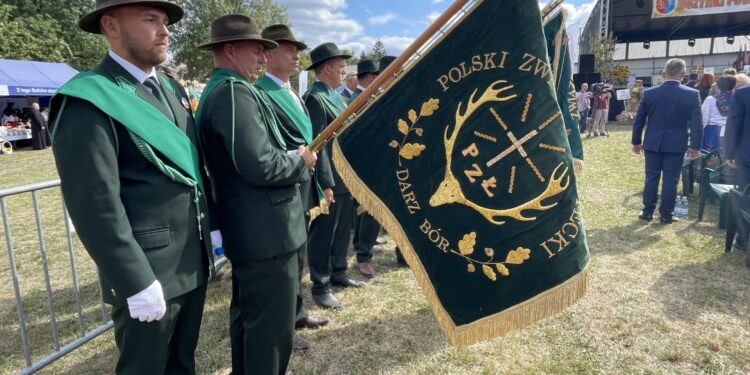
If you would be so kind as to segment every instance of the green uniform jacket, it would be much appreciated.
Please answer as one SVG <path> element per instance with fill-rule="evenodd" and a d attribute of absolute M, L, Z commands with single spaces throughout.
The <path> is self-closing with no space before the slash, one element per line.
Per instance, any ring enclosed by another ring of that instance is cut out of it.
<path fill-rule="evenodd" d="M 233 103 L 229 82 L 223 81 L 202 99 L 200 129 L 216 195 L 217 209 L 221 224 L 226 255 L 232 262 L 265 260 L 298 249 L 306 240 L 306 227 L 298 184 L 309 173 L 302 158 L 295 152 L 287 153 L 269 133 L 269 126 L 261 116 L 259 107 L 268 103 L 258 103 L 248 87 L 234 82 L 234 115 L 232 111 Z"/>
<path fill-rule="evenodd" d="M 204 242 L 199 239 L 197 212 L 192 188 L 171 180 L 163 174 L 139 152 L 124 126 L 113 120 L 91 103 L 69 96 L 58 123 L 57 118 L 63 95 L 57 95 L 53 100 L 49 123 L 56 125 L 53 151 L 61 181 L 63 197 L 80 239 L 98 267 L 105 303 L 125 303 L 126 299 L 145 289 L 157 279 L 161 283 L 165 299 L 176 297 L 192 290 L 206 281 L 208 274 L 208 258 L 210 253 L 209 226 L 205 214 L 201 214 Z M 93 71 L 115 82 L 128 83 L 136 89 L 139 97 L 157 108 L 164 108 L 150 91 L 108 56 Z M 193 114 L 182 105 L 182 99 L 187 97 L 178 82 L 170 80 L 174 93 L 167 89 L 163 90 L 172 110 L 176 124 L 197 145 Z M 200 198 L 200 212 L 207 212 L 206 201 Z M 174 166 L 157 152 L 162 161 Z"/>
<path fill-rule="evenodd" d="M 364 92 L 358 87 L 352 94 L 348 101 L 347 105 L 351 105 L 358 97 L 360 95 Z"/>
<path fill-rule="evenodd" d="M 334 113 L 319 99 L 312 95 L 306 94 L 304 97 L 305 104 L 311 119 L 313 130 L 313 134 L 317 135 L 331 123 L 340 113 Z M 320 183 L 322 189 L 331 188 L 336 195 L 348 194 L 349 192 L 338 174 L 332 166 L 329 156 L 331 155 L 331 142 L 326 145 L 324 152 L 321 152 L 319 159 L 319 165 L 325 165 L 330 169 L 335 171 L 327 176 L 321 176 Z M 310 89 L 310 91 L 315 91 L 331 98 L 335 98 L 339 100 L 341 104 L 341 112 L 345 107 L 342 97 L 327 85 L 317 80 Z"/>
<path fill-rule="evenodd" d="M 329 162 L 321 162 L 328 159 L 328 155 L 323 156 L 323 152 L 327 154 L 327 149 L 323 149 L 317 154 L 319 155 L 314 174 L 310 173 L 305 173 L 301 181 L 302 186 L 307 186 L 307 191 L 301 191 L 304 210 L 307 211 L 317 205 L 318 201 L 318 194 L 317 189 L 314 184 L 317 181 L 333 181 L 332 171 Z M 300 130 L 291 118 L 273 100 L 269 98 L 273 110 L 280 122 L 281 126 L 281 133 L 286 143 L 287 150 L 292 151 L 303 145 L 308 146 L 305 142 L 304 137 Z M 304 106 L 302 108 L 309 117 L 307 110 Z M 257 86 L 262 91 L 262 87 Z M 313 133 L 313 137 L 318 134 Z"/>

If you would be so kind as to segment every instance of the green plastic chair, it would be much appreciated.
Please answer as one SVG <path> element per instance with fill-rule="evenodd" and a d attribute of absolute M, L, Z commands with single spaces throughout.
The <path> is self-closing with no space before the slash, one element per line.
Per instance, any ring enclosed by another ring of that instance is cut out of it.
<path fill-rule="evenodd" d="M 738 228 L 737 223 L 737 219 L 750 223 L 750 207 L 746 208 L 742 207 L 743 198 L 750 198 L 749 194 L 750 184 L 742 191 L 732 188 L 728 194 L 729 198 L 725 243 L 725 252 L 731 252 L 735 236 Z"/>
<path fill-rule="evenodd" d="M 706 202 L 709 197 L 715 196 L 719 198 L 720 205 L 719 228 L 723 230 L 726 226 L 727 207 L 729 191 L 735 186 L 734 182 L 735 174 L 733 169 L 728 165 L 723 163 L 723 150 L 718 149 L 709 153 L 701 159 L 699 201 L 699 208 L 698 221 L 702 220 L 704 215 Z"/>

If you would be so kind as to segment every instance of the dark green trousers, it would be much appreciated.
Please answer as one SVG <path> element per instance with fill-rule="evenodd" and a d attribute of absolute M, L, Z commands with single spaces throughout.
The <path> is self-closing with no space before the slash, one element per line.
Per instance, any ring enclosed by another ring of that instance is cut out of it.
<path fill-rule="evenodd" d="M 295 298 L 297 291 L 298 273 L 297 250 L 266 260 L 232 264 L 232 298 L 230 306 L 230 336 L 232 355 L 232 374 L 285 374 L 292 350 L 292 340 L 294 332 Z"/>
<path fill-rule="evenodd" d="M 308 240 L 308 255 L 310 271 L 310 277 L 313 284 L 312 289 L 312 295 L 323 295 L 331 290 L 331 279 L 339 278 L 346 276 L 347 264 L 347 254 L 351 238 L 351 233 L 354 216 L 353 200 L 350 193 L 345 194 L 335 195 L 335 202 L 330 206 L 328 215 L 320 215 L 311 224 Z"/>
<path fill-rule="evenodd" d="M 373 255 L 374 247 L 381 228 L 379 224 L 369 213 L 365 212 L 360 215 L 356 215 L 354 221 L 354 230 L 353 245 L 356 253 L 357 263 L 371 262 Z"/>
<path fill-rule="evenodd" d="M 192 291 L 166 301 L 166 313 L 161 320 L 148 323 L 131 318 L 126 303 L 113 305 L 112 316 L 114 324 L 115 341 L 120 353 L 115 370 L 117 374 L 195 374 L 195 363 L 194 354 L 198 341 L 207 284 L 207 282 Z"/>

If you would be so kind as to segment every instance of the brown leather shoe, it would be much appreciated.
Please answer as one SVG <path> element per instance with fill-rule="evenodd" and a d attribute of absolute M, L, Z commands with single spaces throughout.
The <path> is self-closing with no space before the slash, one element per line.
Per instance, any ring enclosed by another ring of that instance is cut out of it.
<path fill-rule="evenodd" d="M 308 350 L 310 347 L 310 342 L 302 337 L 296 334 L 294 334 L 293 339 L 293 350 L 297 350 L 301 351 Z"/>
<path fill-rule="evenodd" d="M 295 322 L 295 328 L 318 328 L 326 325 L 329 321 L 329 319 L 325 317 L 316 315 L 309 315 L 305 318 Z"/>
<path fill-rule="evenodd" d="M 369 278 L 375 277 L 374 276 L 374 270 L 370 262 L 364 262 L 362 263 L 358 263 L 358 268 L 361 274 Z"/>

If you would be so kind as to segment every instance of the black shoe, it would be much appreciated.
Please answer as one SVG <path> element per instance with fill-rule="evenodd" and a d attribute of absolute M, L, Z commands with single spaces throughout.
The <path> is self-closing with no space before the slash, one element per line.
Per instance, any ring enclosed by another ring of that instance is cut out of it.
<path fill-rule="evenodd" d="M 642 211 L 638 216 L 639 219 L 647 221 L 651 221 L 653 218 L 653 214 L 651 213 L 647 213 L 644 211 Z"/>
<path fill-rule="evenodd" d="M 296 334 L 294 334 L 293 339 L 293 350 L 304 351 L 309 349 L 310 347 L 310 342 L 302 337 Z"/>
<path fill-rule="evenodd" d="M 295 328 L 318 328 L 324 326 L 329 323 L 329 319 L 325 317 L 316 315 L 309 315 L 303 319 L 299 320 L 295 322 Z"/>
<path fill-rule="evenodd" d="M 671 217 L 662 217 L 660 218 L 660 222 L 663 224 L 670 224 L 681 221 L 682 220 L 678 218 L 673 216 L 669 216 Z"/>
<path fill-rule="evenodd" d="M 348 277 L 344 277 L 342 278 L 332 279 L 331 282 L 332 285 L 343 287 L 355 287 L 357 288 L 362 287 L 366 284 L 363 281 L 355 280 Z"/>
<path fill-rule="evenodd" d="M 341 309 L 345 306 L 331 293 L 329 292 L 322 295 L 317 295 L 313 294 L 312 297 L 315 303 L 321 307 L 325 308 L 336 309 Z"/>

